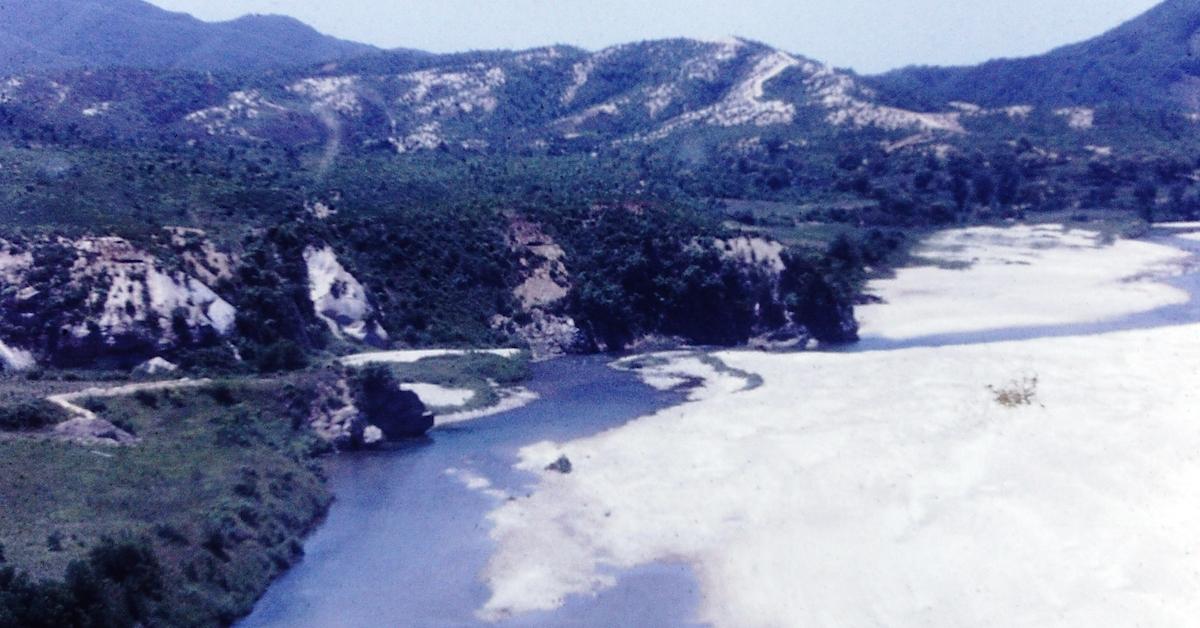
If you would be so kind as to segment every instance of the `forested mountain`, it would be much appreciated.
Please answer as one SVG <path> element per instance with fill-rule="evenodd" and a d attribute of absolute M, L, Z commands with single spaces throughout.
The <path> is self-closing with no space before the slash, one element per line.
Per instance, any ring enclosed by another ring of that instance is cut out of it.
<path fill-rule="evenodd" d="M 165 11 L 141 0 L 7 0 L 0 3 L 0 74 L 51 68 L 103 67 L 123 67 L 217 71 L 223 70 L 252 71 L 314 63 L 368 53 L 372 47 L 339 40 L 321 34 L 294 19 L 278 16 L 249 16 L 223 23 L 206 23 L 185 14 Z"/>
<path fill-rule="evenodd" d="M 1183 107 L 1192 112 L 1200 108 L 1200 0 L 1166 0 L 1146 13 L 1096 38 L 1063 47 L 1036 57 L 990 61 L 979 66 L 955 68 L 909 67 L 867 80 L 891 101 L 902 106 L 921 108 L 946 107 L 951 101 L 965 101 L 988 107 L 1023 105 L 1054 107 L 1123 104 L 1140 107 Z"/>
<path fill-rule="evenodd" d="M 226 626 L 245 614 L 270 580 L 301 557 L 301 542 L 329 504 L 315 457 L 333 447 L 357 447 L 422 433 L 434 420 L 414 392 L 398 390 L 399 380 L 476 388 L 483 396 L 523 378 L 524 363 L 486 355 L 357 372 L 344 356 L 376 349 L 518 347 L 535 357 L 701 344 L 799 349 L 858 340 L 855 306 L 870 300 L 864 284 L 908 259 L 909 244 L 943 226 L 1041 221 L 1136 235 L 1156 220 L 1200 220 L 1200 69 L 1194 63 L 1200 0 L 1172 0 L 1107 35 L 1030 59 L 997 61 L 974 68 L 915 68 L 869 78 L 746 39 L 648 41 L 589 51 L 566 46 L 442 55 L 409 50 L 384 51 L 328 38 L 291 19 L 259 16 L 212 25 L 135 0 L 0 0 L 0 437 L 14 506 L 0 521 L 0 626 Z M 65 393 L 140 377 L 187 377 L 200 388 L 137 392 L 61 406 Z M 94 447 L 129 445 L 117 458 Z"/>
<path fill-rule="evenodd" d="M 854 339 L 851 303 L 868 267 L 885 264 L 911 230 L 946 224 L 1101 210 L 1149 219 L 1199 214 L 1197 118 L 1188 98 L 1191 39 L 1200 11 L 1195 0 L 1172 0 L 1105 36 L 1040 57 L 956 70 L 911 70 L 868 79 L 754 41 L 677 39 L 634 43 L 592 52 L 566 46 L 442 55 L 404 50 L 382 52 L 331 41 L 284 18 L 254 18 L 209 25 L 132 0 L 2 4 L 7 44 L 18 56 L 56 67 L 13 72 L 0 81 L 0 206 L 7 214 L 0 236 L 0 339 L 22 363 L 86 364 L 108 359 L 124 365 L 159 353 L 196 364 L 245 362 L 265 371 L 303 363 L 306 355 L 361 345 L 525 344 L 545 352 L 622 348 L 661 335 L 708 343 L 738 343 L 777 335 L 833 341 Z M 84 57 L 113 67 L 73 67 Z M 196 70 L 238 66 L 238 72 Z"/>

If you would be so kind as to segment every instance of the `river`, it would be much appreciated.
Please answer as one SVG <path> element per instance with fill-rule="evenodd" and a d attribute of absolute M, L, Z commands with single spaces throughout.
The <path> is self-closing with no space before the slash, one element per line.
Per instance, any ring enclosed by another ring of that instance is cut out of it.
<path fill-rule="evenodd" d="M 634 374 L 607 368 L 607 358 L 589 356 L 535 364 L 529 387 L 540 395 L 539 401 L 508 413 L 433 430 L 427 439 L 378 451 L 341 455 L 330 464 L 330 488 L 337 497 L 325 523 L 305 542 L 305 559 L 275 583 L 241 626 L 415 626 L 691 626 L 701 591 L 688 565 L 656 562 L 618 574 L 618 584 L 594 594 L 573 596 L 554 612 L 530 613 L 491 625 L 474 616 L 490 596 L 480 577 L 495 549 L 486 515 L 507 497 L 523 498 L 535 488 L 536 477 L 513 469 L 519 448 L 541 441 L 565 442 L 599 433 L 685 400 L 682 393 L 658 391 L 641 383 Z M 853 353 L 1095 334 L 1184 324 L 1200 320 L 1200 274 L 1193 268 L 1163 281 L 1193 296 L 1189 302 L 1096 322 L 929 335 L 899 340 L 869 337 L 857 346 L 841 349 Z M 1200 255 L 1200 243 L 1159 232 L 1150 240 Z"/>
<path fill-rule="evenodd" d="M 436 429 L 425 439 L 376 451 L 339 455 L 330 464 L 329 487 L 337 498 L 322 526 L 305 543 L 305 558 L 271 586 L 252 613 L 238 625 L 247 628 L 273 626 L 367 627 L 480 626 L 687 626 L 699 591 L 688 567 L 682 564 L 656 564 L 619 574 L 619 585 L 594 596 L 580 596 L 553 613 L 534 613 L 495 624 L 479 621 L 473 613 L 487 600 L 488 591 L 479 578 L 493 550 L 486 516 L 505 495 L 522 496 L 532 489 L 535 477 L 513 469 L 519 447 L 545 440 L 561 442 L 598 433 L 684 400 L 680 393 L 658 391 L 640 382 L 636 375 L 609 368 L 605 357 L 579 357 L 534 364 L 530 388 L 540 395 L 539 400 L 512 412 Z M 487 477 L 495 494 L 469 488 L 466 482 Z"/>

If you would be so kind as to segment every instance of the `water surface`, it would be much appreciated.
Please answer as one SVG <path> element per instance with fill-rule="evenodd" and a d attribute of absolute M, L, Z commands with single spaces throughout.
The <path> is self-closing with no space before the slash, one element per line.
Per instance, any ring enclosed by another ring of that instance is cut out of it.
<path fill-rule="evenodd" d="M 469 488 L 447 469 L 460 469 L 491 480 L 493 488 L 518 497 L 532 492 L 537 476 L 514 470 L 519 448 L 545 439 L 560 442 L 592 435 L 682 401 L 681 394 L 658 391 L 640 382 L 636 375 L 608 368 L 604 357 L 565 358 L 534 365 L 530 387 L 542 398 L 515 411 L 433 430 L 427 439 L 372 452 L 339 455 L 331 464 L 329 487 L 337 498 L 324 524 L 305 542 L 305 558 L 273 585 L 241 626 L 385 627 L 410 626 L 572 626 L 585 627 L 644 626 L 688 626 L 697 604 L 698 587 L 686 564 L 655 564 L 620 573 L 618 585 L 596 595 L 571 598 L 557 611 L 529 614 L 496 624 L 479 621 L 473 614 L 487 600 L 488 590 L 479 577 L 493 549 L 486 515 L 502 499 Z"/>

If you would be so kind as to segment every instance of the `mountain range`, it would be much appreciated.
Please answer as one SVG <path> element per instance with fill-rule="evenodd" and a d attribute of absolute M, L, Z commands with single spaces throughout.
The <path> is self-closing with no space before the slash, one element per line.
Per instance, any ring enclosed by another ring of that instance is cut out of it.
<path fill-rule="evenodd" d="M 125 67 L 219 71 L 255 71 L 289 65 L 301 65 L 371 53 L 373 47 L 327 37 L 298 21 L 287 17 L 254 15 L 223 23 L 206 23 L 185 14 L 169 12 L 139 0 L 5 0 L 0 3 L 0 74 L 50 68 L 85 67 Z"/>
<path fill-rule="evenodd" d="M 940 107 L 956 100 L 992 107 L 1022 104 L 1065 107 L 1117 102 L 1146 106 L 1180 106 L 1194 111 L 1200 108 L 1200 0 L 1166 0 L 1142 15 L 1092 39 L 1053 50 L 1038 57 L 994 60 L 977 66 L 957 68 L 918 67 L 903 69 L 870 79 L 870 83 L 903 107 Z"/>
<path fill-rule="evenodd" d="M 1104 108 L 1165 109 L 1180 117 L 1200 111 L 1200 38 L 1200 0 L 1171 0 L 1102 36 L 1033 58 L 994 61 L 968 68 L 909 68 L 866 78 L 767 45 L 735 38 L 714 42 L 679 39 L 634 43 L 592 52 L 566 46 L 440 55 L 407 50 L 384 51 L 327 37 L 290 18 L 257 15 L 213 25 L 136 0 L 41 0 L 36 3 L 0 3 L 0 70 L 11 77 L 0 84 L 0 104 L 7 104 L 13 124 L 66 126 L 83 135 L 123 138 L 169 134 L 205 139 L 393 149 L 400 153 L 427 149 L 579 151 L 672 139 L 710 144 L 714 137 L 816 143 L 850 131 L 952 143 L 975 131 L 1041 136 L 1075 134 L 1104 125 Z M 1112 133 L 1096 132 L 1084 143 L 1113 144 Z"/>
<path fill-rule="evenodd" d="M 135 0 L 0 0 L 8 74 L 0 79 L 0 252 L 9 256 L 8 291 L 0 290 L 0 341 L 60 365 L 168 356 L 201 360 L 187 352 L 237 339 L 237 355 L 268 370 L 334 340 L 383 346 L 515 342 L 554 351 L 623 346 L 660 333 L 704 343 L 741 343 L 781 327 L 822 340 L 853 338 L 852 302 L 865 265 L 885 264 L 912 229 L 1051 213 L 1075 220 L 1083 209 L 1118 210 L 1129 216 L 1191 218 L 1200 213 L 1195 56 L 1200 0 L 1170 0 L 1101 37 L 1029 59 L 1000 60 L 972 68 L 913 68 L 865 77 L 755 41 L 672 39 L 631 43 L 593 51 L 567 46 L 444 54 L 374 48 L 330 39 L 291 19 L 259 16 L 212 25 Z M 124 295 L 153 292 L 128 286 L 174 280 L 176 296 L 152 299 L 156 314 Z M 134 259 L 159 273 L 127 271 Z M 305 284 L 320 270 L 324 289 Z"/>

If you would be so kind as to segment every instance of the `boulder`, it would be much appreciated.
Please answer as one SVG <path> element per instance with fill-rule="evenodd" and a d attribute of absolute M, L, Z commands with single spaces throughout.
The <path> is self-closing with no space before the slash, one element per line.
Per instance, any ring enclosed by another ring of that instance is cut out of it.
<path fill-rule="evenodd" d="M 573 471 L 573 466 L 569 459 L 566 455 L 561 455 L 556 461 L 548 465 L 545 469 L 548 471 L 552 471 L 564 474 L 569 474 Z"/>
<path fill-rule="evenodd" d="M 422 436 L 433 427 L 434 421 L 433 415 L 415 392 L 402 389 L 389 368 L 375 364 L 363 370 L 358 379 L 357 406 L 369 423 L 379 429 L 388 440 L 395 440 Z"/>
<path fill-rule="evenodd" d="M 143 376 L 155 376 L 173 373 L 179 370 L 179 366 L 160 357 L 155 357 L 137 366 L 132 371 L 134 375 Z"/>
<path fill-rule="evenodd" d="M 136 442 L 137 438 L 107 421 L 96 417 L 89 417 L 81 416 L 63 422 L 54 427 L 54 433 L 64 439 L 81 444 L 90 445 L 128 445 Z"/>

